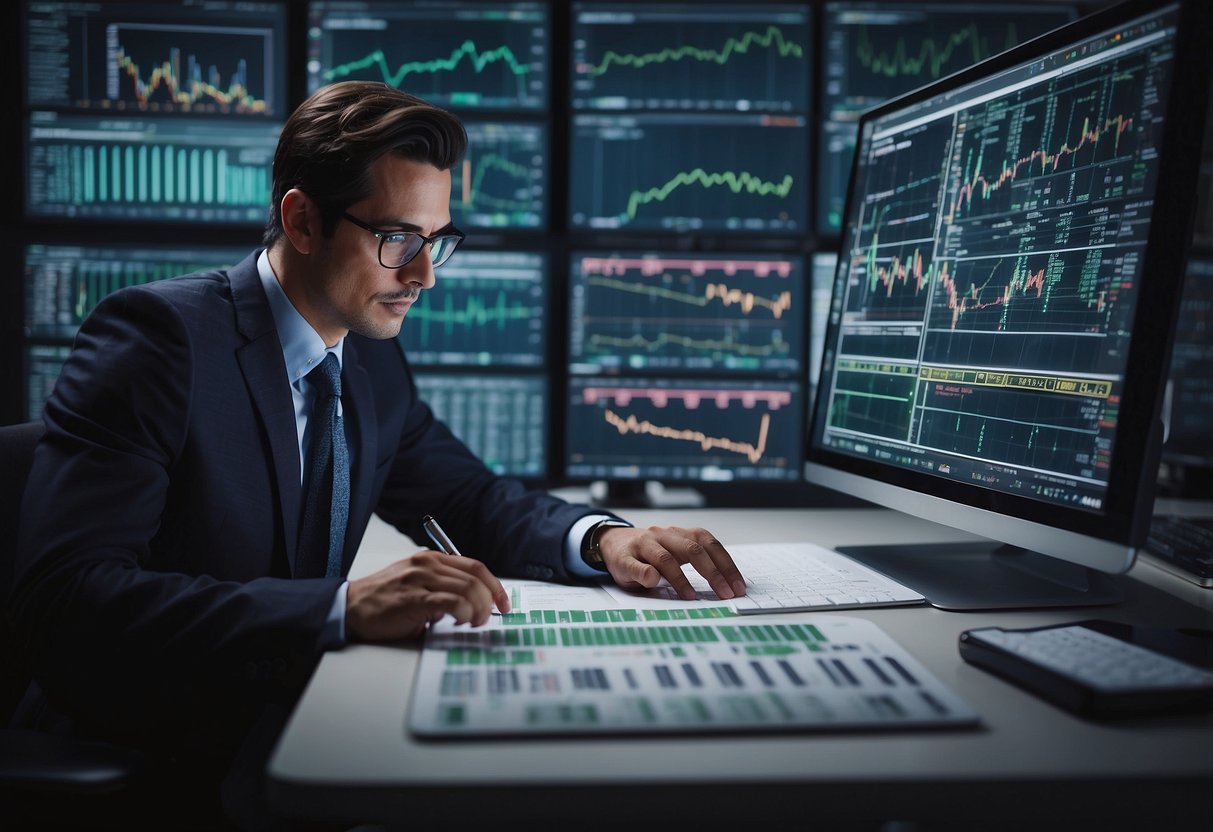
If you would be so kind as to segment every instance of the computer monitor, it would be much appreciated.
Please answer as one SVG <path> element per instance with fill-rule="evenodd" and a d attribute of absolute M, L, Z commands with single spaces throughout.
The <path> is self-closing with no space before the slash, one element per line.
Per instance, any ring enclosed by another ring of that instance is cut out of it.
<path fill-rule="evenodd" d="M 804 115 L 637 112 L 622 114 L 579 113 L 573 117 L 570 152 L 570 228 L 581 230 L 699 233 L 704 232 L 783 234 L 803 232 L 806 224 L 809 129 Z"/>
<path fill-rule="evenodd" d="M 246 257 L 256 239 L 246 248 L 155 244 L 97 245 L 32 244 L 25 246 L 25 335 L 35 339 L 72 339 L 85 318 L 102 298 L 118 289 L 152 282 L 198 271 L 228 268 Z"/>
<path fill-rule="evenodd" d="M 547 360 L 548 305 L 550 296 L 547 256 L 538 252 L 462 250 L 441 268 L 436 284 L 410 311 L 398 336 L 411 362 L 418 366 L 530 368 L 541 371 Z"/>
<path fill-rule="evenodd" d="M 1161 436 L 1160 406 L 1191 226 L 1210 63 L 1210 5 L 1205 1 L 1132 2 L 1100 12 L 867 113 L 862 117 L 806 463 L 808 480 L 1008 545 L 996 556 L 978 545 L 847 549 L 918 590 L 939 606 L 956 608 L 1101 603 L 1118 597 L 1110 575 L 1128 570 L 1149 526 Z"/>
<path fill-rule="evenodd" d="M 499 474 L 530 480 L 543 480 L 548 476 L 549 388 L 547 376 L 540 374 L 438 372 L 431 369 L 418 369 L 414 374 L 420 394 L 438 418 L 492 470 Z"/>
<path fill-rule="evenodd" d="M 289 108 L 286 90 L 286 8 L 283 3 L 214 1 L 205 3 L 43 2 L 24 6 L 26 141 L 25 215 L 32 218 L 251 225 L 264 225 L 269 194 L 270 168 L 280 126 Z"/>
<path fill-rule="evenodd" d="M 542 112 L 548 107 L 550 63 L 550 12 L 547 3 L 534 0 L 508 0 L 500 2 L 457 0 L 398 0 L 370 2 L 309 2 L 308 7 L 308 93 L 339 80 L 376 80 L 415 94 L 438 106 L 461 111 L 501 110 Z"/>
<path fill-rule="evenodd" d="M 617 111 L 663 111 L 778 113 L 808 113 L 810 69 L 813 64 L 810 9 L 803 3 L 743 4 L 717 1 L 688 3 L 576 2 L 571 9 L 571 102 L 574 110 Z"/>
<path fill-rule="evenodd" d="M 1164 411 L 1164 437 L 1160 482 L 1164 492 L 1177 496 L 1207 498 L 1213 496 L 1213 404 L 1213 257 L 1206 254 L 1189 259 L 1172 354 Z"/>
<path fill-rule="evenodd" d="M 547 255 L 541 252 L 462 249 L 441 268 L 437 282 L 409 312 L 398 338 L 414 370 L 420 393 L 438 417 L 493 470 L 501 474 L 536 480 L 548 475 L 550 425 L 549 384 L 544 368 L 548 365 L 550 279 Z"/>
<path fill-rule="evenodd" d="M 463 159 L 452 171 L 452 189 L 450 208 L 453 222 L 465 230 L 541 229 L 547 226 L 549 158 L 546 126 L 540 122 L 522 119 L 500 120 L 485 120 L 466 118 L 464 124 L 468 137 L 468 147 Z"/>
<path fill-rule="evenodd" d="M 570 266 L 567 418 L 564 474 L 574 480 L 604 480 L 614 488 L 607 500 L 636 500 L 646 481 L 674 482 L 799 481 L 802 471 L 805 281 L 802 257 L 782 254 L 682 254 L 666 251 L 573 252 Z"/>

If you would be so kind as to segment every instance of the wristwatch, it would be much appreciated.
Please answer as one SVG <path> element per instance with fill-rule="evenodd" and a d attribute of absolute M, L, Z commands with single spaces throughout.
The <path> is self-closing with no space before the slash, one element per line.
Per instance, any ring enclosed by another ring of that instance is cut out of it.
<path fill-rule="evenodd" d="M 623 521 L 612 519 L 604 519 L 592 525 L 583 538 L 581 546 L 581 556 L 584 562 L 593 569 L 603 572 L 608 572 L 600 547 L 599 540 L 602 531 L 607 528 L 618 527 L 630 528 L 631 524 Z"/>

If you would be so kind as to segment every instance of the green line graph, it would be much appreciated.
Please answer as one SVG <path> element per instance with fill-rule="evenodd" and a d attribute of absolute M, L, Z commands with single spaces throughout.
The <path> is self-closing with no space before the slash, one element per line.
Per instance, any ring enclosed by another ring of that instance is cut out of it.
<path fill-rule="evenodd" d="M 407 62 L 392 71 L 382 50 L 376 50 L 362 58 L 335 66 L 323 73 L 324 80 L 333 81 L 373 67 L 378 69 L 384 81 L 394 87 L 400 87 L 406 77 L 413 74 L 433 74 L 455 70 L 466 60 L 472 69 L 479 74 L 489 66 L 503 63 L 510 73 L 522 80 L 531 70 L 529 66 L 519 62 L 511 49 L 505 45 L 481 53 L 472 40 L 465 40 L 448 58 Z"/>
<path fill-rule="evenodd" d="M 989 48 L 983 41 L 978 25 L 971 23 L 949 35 L 941 44 L 930 38 L 924 39 L 916 55 L 912 55 L 904 37 L 898 37 L 891 53 L 879 50 L 870 38 L 867 26 L 860 26 L 856 48 L 856 56 L 861 66 L 875 74 L 890 78 L 922 75 L 924 68 L 928 68 L 931 79 L 939 79 L 944 66 L 950 62 L 958 49 L 966 46 L 972 52 L 966 63 L 977 63 L 999 50 Z M 1019 42 L 1016 24 L 1012 21 L 1007 23 L 1005 48 L 1009 48 Z"/>
<path fill-rule="evenodd" d="M 735 195 L 744 192 L 760 196 L 774 196 L 786 198 L 791 190 L 794 180 L 789 173 L 778 182 L 766 181 L 746 171 L 710 173 L 700 167 L 689 171 L 680 172 L 664 184 L 650 189 L 633 191 L 629 196 L 626 213 L 629 220 L 634 220 L 640 207 L 654 201 L 663 202 L 678 188 L 695 184 L 708 188 L 726 185 Z"/>
<path fill-rule="evenodd" d="M 804 50 L 799 44 L 787 40 L 779 28 L 772 25 L 763 33 L 748 31 L 738 37 L 729 37 L 720 49 L 701 48 L 689 45 L 673 48 L 666 48 L 653 52 L 638 54 L 621 53 L 611 50 L 605 52 L 601 61 L 587 68 L 587 74 L 593 77 L 604 75 L 613 66 L 641 69 L 649 65 L 689 59 L 723 65 L 735 55 L 748 53 L 753 46 L 763 49 L 774 48 L 780 57 L 803 58 Z"/>
<path fill-rule="evenodd" d="M 486 213 L 529 214 L 535 210 L 534 198 L 530 196 L 508 196 L 506 192 L 518 193 L 517 189 L 495 188 L 496 193 L 486 192 L 484 185 L 486 176 L 490 173 L 496 171 L 517 182 L 519 188 L 528 187 L 532 183 L 533 171 L 530 166 L 513 161 L 497 153 L 486 153 L 475 160 L 465 159 L 463 164 L 459 181 L 453 184 L 451 201 L 463 210 Z"/>
<path fill-rule="evenodd" d="M 431 325 L 440 326 L 444 334 L 449 338 L 457 327 L 494 325 L 498 331 L 505 331 L 508 325 L 515 322 L 531 320 L 536 314 L 532 304 L 508 302 L 506 292 L 498 292 L 491 304 L 476 295 L 465 296 L 462 307 L 456 306 L 456 302 L 450 294 L 446 295 L 440 308 L 419 305 L 410 310 L 409 318 L 420 326 L 420 337 L 422 345 L 429 343 Z"/>

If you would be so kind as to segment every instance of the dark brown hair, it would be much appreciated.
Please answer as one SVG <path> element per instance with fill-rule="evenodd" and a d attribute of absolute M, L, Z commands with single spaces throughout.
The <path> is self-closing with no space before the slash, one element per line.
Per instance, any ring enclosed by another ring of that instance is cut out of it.
<path fill-rule="evenodd" d="M 468 144 L 465 130 L 457 117 L 420 99 L 379 82 L 345 81 L 321 88 L 301 104 L 287 120 L 279 136 L 273 163 L 272 202 L 263 242 L 268 247 L 283 235 L 280 204 L 286 192 L 294 187 L 303 191 L 321 207 L 323 235 L 331 236 L 342 211 L 372 194 L 369 169 L 386 152 L 448 170 L 462 158 Z"/>

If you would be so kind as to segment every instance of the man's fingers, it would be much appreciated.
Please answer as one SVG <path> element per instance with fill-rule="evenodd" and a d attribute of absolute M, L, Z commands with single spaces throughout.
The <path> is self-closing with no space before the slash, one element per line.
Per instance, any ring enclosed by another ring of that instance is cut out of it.
<path fill-rule="evenodd" d="M 688 600 L 697 600 L 697 594 L 682 570 L 681 561 L 656 537 L 646 537 L 641 543 L 637 558 L 655 569 L 671 586 L 681 599 Z M 656 584 L 645 584 L 652 586 Z"/>
<path fill-rule="evenodd" d="M 688 564 L 705 579 L 718 597 L 726 600 L 745 594 L 745 581 L 726 549 L 713 535 L 701 528 L 689 529 L 674 527 L 650 527 L 645 536 L 634 542 L 634 556 L 637 562 L 651 565 L 674 589 L 682 599 L 696 600 L 697 594 L 682 569 L 682 564 Z M 653 586 L 638 575 L 647 574 L 638 569 L 636 581 L 644 586 Z"/>

